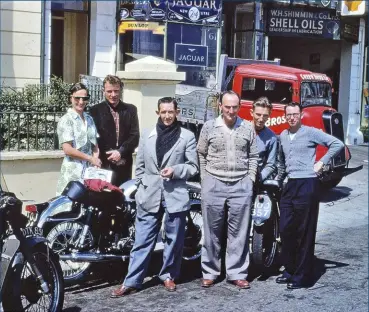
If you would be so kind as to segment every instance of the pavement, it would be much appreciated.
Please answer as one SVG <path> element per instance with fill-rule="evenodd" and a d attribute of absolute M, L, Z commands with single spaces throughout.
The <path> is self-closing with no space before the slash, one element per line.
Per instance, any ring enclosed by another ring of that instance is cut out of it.
<path fill-rule="evenodd" d="M 316 283 L 309 289 L 287 290 L 285 286 L 274 283 L 278 273 L 268 277 L 252 277 L 254 268 L 250 267 L 251 290 L 239 290 L 224 280 L 209 289 L 200 288 L 200 274 L 198 262 L 183 266 L 182 278 L 176 292 L 170 293 L 154 278 L 148 277 L 143 290 L 126 298 L 110 299 L 109 295 L 117 285 L 101 280 L 82 286 L 76 286 L 66 289 L 64 308 L 64 312 L 97 311 L 120 311 L 139 312 L 143 311 L 160 312 L 224 311 L 305 312 L 342 312 L 368 312 L 368 146 L 350 146 L 353 158 L 349 166 L 365 165 L 362 170 L 344 178 L 338 186 L 324 193 L 320 207 L 316 244 Z M 119 270 L 108 268 L 110 280 L 119 279 Z M 151 270 L 151 276 L 160 269 L 159 261 L 154 259 Z"/>

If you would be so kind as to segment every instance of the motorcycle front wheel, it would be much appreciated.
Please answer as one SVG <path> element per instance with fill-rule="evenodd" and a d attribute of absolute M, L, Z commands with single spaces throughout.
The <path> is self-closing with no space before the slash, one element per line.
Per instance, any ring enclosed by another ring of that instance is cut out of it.
<path fill-rule="evenodd" d="M 28 261 L 23 258 L 24 261 L 17 261 L 12 265 L 10 274 L 5 283 L 2 302 L 4 311 L 40 311 L 57 312 L 62 310 L 64 299 L 64 288 L 62 271 L 56 256 L 50 251 L 46 245 L 38 245 L 30 252 L 35 260 L 36 265 L 48 287 L 49 291 L 47 294 L 42 290 L 40 281 L 37 277 Z"/>
<path fill-rule="evenodd" d="M 253 226 L 252 239 L 252 254 L 251 252 L 252 263 L 256 265 L 264 273 L 275 265 L 277 264 L 277 257 L 279 252 L 280 244 L 278 240 L 279 234 L 279 220 L 274 210 L 269 218 L 262 226 Z"/>

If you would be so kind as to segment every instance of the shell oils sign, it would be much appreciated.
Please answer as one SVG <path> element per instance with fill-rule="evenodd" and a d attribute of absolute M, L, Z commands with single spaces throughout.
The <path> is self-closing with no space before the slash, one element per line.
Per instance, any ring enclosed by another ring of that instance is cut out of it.
<path fill-rule="evenodd" d="M 364 15 L 366 10 L 366 5 L 365 0 L 359 1 L 353 1 L 347 0 L 349 1 L 340 1 L 341 3 L 341 15 L 344 16 L 357 16 Z"/>
<path fill-rule="evenodd" d="M 165 33 L 165 26 L 155 22 L 151 22 L 131 21 L 125 21 L 120 23 L 119 28 L 119 33 L 122 34 L 126 33 L 126 31 L 131 31 L 135 30 L 142 31 L 151 31 L 154 33 L 152 34 L 164 35 Z"/>

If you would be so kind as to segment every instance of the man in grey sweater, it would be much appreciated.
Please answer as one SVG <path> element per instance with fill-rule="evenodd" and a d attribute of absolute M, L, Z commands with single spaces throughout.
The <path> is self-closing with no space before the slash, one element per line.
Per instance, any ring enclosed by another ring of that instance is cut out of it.
<path fill-rule="evenodd" d="M 239 288 L 250 288 L 247 278 L 249 262 L 249 238 L 250 209 L 253 190 L 253 185 L 255 181 L 258 163 L 258 153 L 254 130 L 251 123 L 238 117 L 240 106 L 240 98 L 234 91 L 225 91 L 220 98 L 220 108 L 222 113 L 218 118 L 206 122 L 202 129 L 197 147 L 199 157 L 202 183 L 202 202 L 204 237 L 204 242 L 202 252 L 202 266 L 203 278 L 201 284 L 203 288 L 212 286 L 221 273 L 221 244 L 223 240 L 225 217 L 228 211 L 228 228 L 227 237 L 226 268 L 227 280 Z"/>
<path fill-rule="evenodd" d="M 260 97 L 253 103 L 253 107 L 250 111 L 251 115 L 253 119 L 252 121 L 256 134 L 256 138 L 259 154 L 259 162 L 258 179 L 260 183 L 267 179 L 272 177 L 275 172 L 277 168 L 276 166 L 277 152 L 278 145 L 277 138 L 273 131 L 268 128 L 265 125 L 267 121 L 270 116 L 272 109 L 272 105 L 266 97 Z"/>
<path fill-rule="evenodd" d="M 320 182 L 318 176 L 327 163 L 344 148 L 344 144 L 336 138 L 316 128 L 301 125 L 302 109 L 299 103 L 290 103 L 285 106 L 285 115 L 290 128 L 283 131 L 280 136 L 280 144 L 281 142 L 278 177 L 282 179 L 287 175 L 288 181 L 282 193 L 280 205 L 280 228 L 282 244 L 282 263 L 285 268 L 282 276 L 277 278 L 276 282 L 280 284 L 287 284 L 288 289 L 306 288 L 313 284 L 313 267 L 315 240 L 319 207 L 319 192 Z M 323 145 L 328 147 L 328 151 L 319 161 L 315 162 L 317 145 Z"/>

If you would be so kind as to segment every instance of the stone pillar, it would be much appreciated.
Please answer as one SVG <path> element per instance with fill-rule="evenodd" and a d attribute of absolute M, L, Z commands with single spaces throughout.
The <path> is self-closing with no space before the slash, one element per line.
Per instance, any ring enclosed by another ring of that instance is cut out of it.
<path fill-rule="evenodd" d="M 345 135 L 345 144 L 362 144 L 364 141 L 362 132 L 360 130 L 360 117 L 362 93 L 363 61 L 365 38 L 365 20 L 360 18 L 359 40 L 359 44 L 352 44 L 342 40 L 341 53 L 341 61 L 340 78 L 338 110 L 343 116 Z"/>
<path fill-rule="evenodd" d="M 159 98 L 167 96 L 175 96 L 176 85 L 185 79 L 185 72 L 177 72 L 176 70 L 177 66 L 173 63 L 156 57 L 148 56 L 129 63 L 125 67 L 125 71 L 119 71 L 115 74 L 124 81 L 123 101 L 127 103 L 133 103 L 137 108 L 140 127 L 141 131 L 146 128 L 154 128 L 158 117 L 155 112 L 157 109 L 157 103 Z"/>

